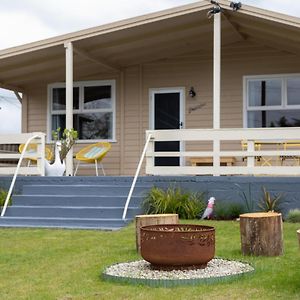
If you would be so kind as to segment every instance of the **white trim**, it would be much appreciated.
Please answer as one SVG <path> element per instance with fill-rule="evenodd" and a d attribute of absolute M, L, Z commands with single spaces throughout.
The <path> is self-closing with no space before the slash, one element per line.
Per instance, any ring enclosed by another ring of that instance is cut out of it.
<path fill-rule="evenodd" d="M 183 126 L 178 129 L 184 129 L 185 127 L 185 101 L 186 103 L 185 94 L 185 87 L 167 87 L 163 88 L 150 88 L 149 91 L 149 128 L 150 130 L 154 130 L 154 117 L 155 119 L 154 112 L 154 95 L 157 94 L 178 93 L 179 93 L 180 100 L 179 98 L 180 103 L 179 122 L 180 124 L 182 122 Z M 180 152 L 186 151 L 185 150 L 185 144 L 184 142 L 180 142 Z M 184 165 L 185 163 L 185 159 L 184 157 L 180 157 L 180 165 Z"/>
<path fill-rule="evenodd" d="M 243 76 L 243 127 L 248 129 L 248 120 L 247 115 L 248 111 L 262 111 L 262 106 L 249 106 L 248 100 L 249 92 L 249 87 L 248 83 L 251 81 L 260 81 L 265 80 L 276 79 L 281 80 L 281 105 L 271 106 L 264 106 L 263 105 L 263 110 L 267 111 L 278 110 L 293 110 L 295 109 L 300 110 L 300 105 L 288 105 L 287 100 L 287 80 L 294 78 L 300 78 L 300 73 L 293 73 L 289 74 L 280 74 L 258 75 L 249 75 Z"/>
<path fill-rule="evenodd" d="M 247 75 L 243 76 L 243 78 L 252 79 L 259 79 L 257 80 L 266 79 L 272 79 L 277 78 L 281 79 L 282 78 L 295 77 L 299 77 L 300 75 L 300 73 L 281 73 L 277 74 L 270 74 L 252 75 Z"/>
<path fill-rule="evenodd" d="M 154 94 L 165 93 L 179 93 L 180 95 L 180 120 L 183 124 L 182 129 L 186 128 L 185 127 L 185 87 L 168 87 L 166 88 L 150 88 L 149 91 L 149 129 L 154 130 Z"/>
<path fill-rule="evenodd" d="M 221 12 L 214 14 L 213 45 L 213 129 L 220 129 L 220 124 L 221 116 L 220 118 L 221 110 Z"/>
<path fill-rule="evenodd" d="M 79 140 L 78 143 L 92 143 L 101 141 L 116 142 L 116 80 L 112 79 L 112 80 L 83 81 L 73 82 L 73 88 L 79 88 L 79 105 L 78 109 L 74 109 L 72 113 L 84 113 L 107 112 L 112 112 L 113 114 L 112 123 L 113 127 L 112 132 L 112 139 L 103 139 Z M 111 109 L 103 108 L 105 109 L 84 109 L 84 87 L 96 86 L 98 85 L 102 86 L 107 85 L 111 85 L 111 95 L 112 105 Z M 51 116 L 54 114 L 60 115 L 65 115 L 66 111 L 64 110 L 52 110 L 53 88 L 65 88 L 65 83 L 63 82 L 54 83 L 48 84 L 47 111 L 47 143 L 51 142 L 51 129 L 52 131 Z"/>
<path fill-rule="evenodd" d="M 73 122 L 73 46 L 72 42 L 66 42 L 65 45 L 65 59 L 66 57 L 65 69 L 66 73 L 65 74 L 65 84 L 66 82 L 65 92 L 66 96 L 65 97 L 65 128 L 69 130 L 73 128 L 74 127 Z M 73 174 L 73 148 L 71 148 L 68 152 L 65 159 L 66 163 L 66 176 L 72 176 Z"/>

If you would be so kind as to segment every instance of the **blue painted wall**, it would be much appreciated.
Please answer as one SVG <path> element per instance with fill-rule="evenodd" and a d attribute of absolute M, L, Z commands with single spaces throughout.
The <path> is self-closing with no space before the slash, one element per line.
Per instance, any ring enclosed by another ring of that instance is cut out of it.
<path fill-rule="evenodd" d="M 149 189 L 151 186 L 166 187 L 170 185 L 175 185 L 187 190 L 204 192 L 207 198 L 211 196 L 215 197 L 217 201 L 238 202 L 244 203 L 244 199 L 241 192 L 243 190 L 248 196 L 250 192 L 256 204 L 262 196 L 262 187 L 264 186 L 272 195 L 281 194 L 284 201 L 283 212 L 285 215 L 291 209 L 300 208 L 300 178 L 296 177 L 257 177 L 235 176 L 222 176 L 218 177 L 206 176 L 176 176 L 172 177 L 166 176 L 147 176 L 145 177 L 140 177 L 138 181 L 139 185 L 145 186 L 145 190 Z M 22 185 L 35 184 L 103 184 L 113 182 L 118 182 L 122 185 L 130 185 L 132 181 L 132 177 L 47 177 L 27 177 L 18 177 L 16 184 L 15 193 L 22 193 Z M 8 189 L 12 177 L 0 177 L 0 187 Z"/>

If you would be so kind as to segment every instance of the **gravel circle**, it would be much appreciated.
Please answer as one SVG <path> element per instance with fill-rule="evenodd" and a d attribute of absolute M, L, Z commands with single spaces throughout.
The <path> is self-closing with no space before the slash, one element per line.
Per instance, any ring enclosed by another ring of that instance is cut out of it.
<path fill-rule="evenodd" d="M 181 282 L 185 284 L 190 280 L 195 283 L 198 283 L 202 281 L 211 281 L 211 279 L 223 279 L 226 277 L 240 275 L 254 271 L 254 268 L 248 264 L 242 262 L 215 258 L 209 262 L 205 269 L 177 270 L 169 270 L 167 271 L 155 270 L 151 268 L 149 263 L 144 260 L 132 261 L 134 262 L 119 263 L 106 268 L 103 274 L 104 278 L 108 279 L 124 281 L 135 283 L 144 283 L 148 284 L 152 281 L 162 282 L 163 281 L 169 282 L 175 281 L 179 284 Z"/>

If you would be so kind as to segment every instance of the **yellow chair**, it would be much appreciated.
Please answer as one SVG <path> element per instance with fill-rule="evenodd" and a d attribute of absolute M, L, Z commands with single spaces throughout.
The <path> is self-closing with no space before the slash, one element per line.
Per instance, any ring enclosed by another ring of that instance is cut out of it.
<path fill-rule="evenodd" d="M 98 175 L 98 163 L 102 161 L 102 160 L 111 148 L 111 144 L 107 142 L 97 142 L 99 143 L 88 145 L 90 146 L 85 147 L 77 153 L 75 157 L 78 161 L 74 175 L 75 176 L 78 170 L 79 166 L 81 162 L 90 164 L 91 163 L 95 163 L 96 175 L 97 177 Z M 106 175 L 103 166 L 102 162 L 100 165 L 104 176 Z"/>
<path fill-rule="evenodd" d="M 28 155 L 32 155 L 32 157 L 27 157 L 28 161 L 28 166 L 30 166 L 31 161 L 36 162 L 37 160 L 36 156 L 37 154 L 37 144 L 29 144 L 27 147 L 25 154 Z M 50 148 L 46 146 L 45 147 L 45 158 L 49 161 L 51 161 L 53 157 L 53 154 Z M 19 149 L 19 151 L 21 154 L 25 146 L 25 144 L 20 144 Z"/>

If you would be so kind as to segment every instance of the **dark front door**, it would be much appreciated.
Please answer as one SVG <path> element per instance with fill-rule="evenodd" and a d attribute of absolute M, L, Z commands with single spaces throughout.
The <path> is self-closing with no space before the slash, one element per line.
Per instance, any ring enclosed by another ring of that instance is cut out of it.
<path fill-rule="evenodd" d="M 180 118 L 180 92 L 169 92 L 165 93 L 154 93 L 154 129 L 157 130 L 178 129 L 182 126 Z M 155 142 L 155 151 L 158 152 L 180 152 L 180 141 L 169 141 L 167 142 Z M 155 166 L 180 166 L 180 157 L 155 157 Z"/>

